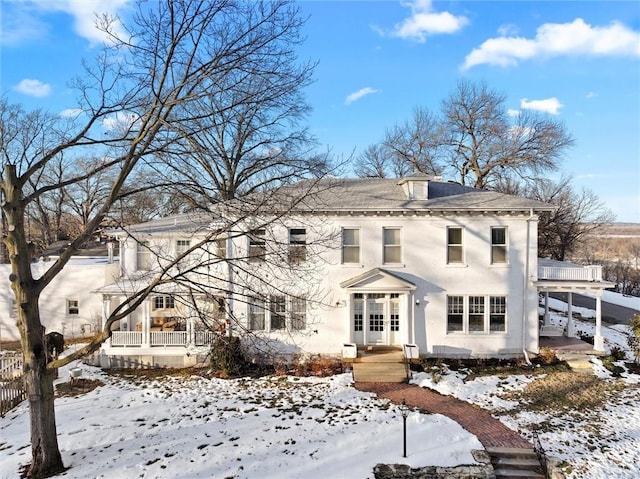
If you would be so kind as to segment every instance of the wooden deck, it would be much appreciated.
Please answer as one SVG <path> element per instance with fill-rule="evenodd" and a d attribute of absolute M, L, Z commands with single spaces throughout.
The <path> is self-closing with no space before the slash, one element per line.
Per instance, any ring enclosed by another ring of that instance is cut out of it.
<path fill-rule="evenodd" d="M 595 351 L 593 345 L 577 338 L 562 336 L 556 337 L 539 337 L 539 347 L 547 347 L 555 351 L 567 353 L 572 352 L 576 352 L 595 355 L 599 355 L 602 353 Z"/>

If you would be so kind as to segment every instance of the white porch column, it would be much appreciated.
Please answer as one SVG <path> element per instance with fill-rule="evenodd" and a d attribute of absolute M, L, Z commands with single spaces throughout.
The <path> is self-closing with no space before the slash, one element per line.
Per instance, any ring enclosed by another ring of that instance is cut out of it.
<path fill-rule="evenodd" d="M 101 332 L 105 324 L 111 313 L 111 297 L 108 295 L 103 295 L 102 302 L 102 319 L 98 327 Z M 108 342 L 108 346 L 111 346 L 111 339 L 109 336 Z"/>
<path fill-rule="evenodd" d="M 345 303 L 345 308 L 347 316 L 346 326 L 347 330 L 345 336 L 343 336 L 347 338 L 347 343 L 351 343 L 355 342 L 355 332 L 353 302 L 353 294 L 348 291 L 347 292 Z"/>
<path fill-rule="evenodd" d="M 142 331 L 142 347 L 150 347 L 151 343 L 150 338 L 150 325 L 151 321 L 150 312 L 150 301 L 152 301 L 148 298 L 143 302 L 143 306 Z"/>
<path fill-rule="evenodd" d="M 567 320 L 567 336 L 570 337 L 575 337 L 575 332 L 574 323 L 572 315 L 572 292 L 568 292 L 567 295 L 568 299 Z"/>
<path fill-rule="evenodd" d="M 604 339 L 602 335 L 601 312 L 601 300 L 602 292 L 597 290 L 596 295 L 596 323 L 594 339 L 594 350 L 597 351 L 604 352 Z"/>
<path fill-rule="evenodd" d="M 549 292 L 545 290 L 544 303 L 544 324 L 545 326 L 550 324 L 549 317 Z"/>

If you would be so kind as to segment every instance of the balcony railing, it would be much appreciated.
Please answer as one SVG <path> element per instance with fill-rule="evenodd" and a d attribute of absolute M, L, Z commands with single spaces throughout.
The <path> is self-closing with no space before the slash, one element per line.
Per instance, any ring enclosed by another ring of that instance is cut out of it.
<path fill-rule="evenodd" d="M 538 280 L 552 280 L 597 281 L 602 281 L 602 267 L 599 265 L 592 265 L 586 266 L 573 265 L 569 266 L 538 266 Z"/>

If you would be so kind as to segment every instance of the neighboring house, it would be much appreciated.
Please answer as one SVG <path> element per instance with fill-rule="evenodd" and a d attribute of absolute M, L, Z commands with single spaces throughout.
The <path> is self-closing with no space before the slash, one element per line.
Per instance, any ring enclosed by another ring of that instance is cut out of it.
<path fill-rule="evenodd" d="M 68 338 L 79 338 L 91 336 L 102 327 L 103 306 L 101 297 L 95 294 L 94 290 L 111 283 L 119 277 L 118 262 L 109 257 L 73 257 L 60 274 L 56 276 L 48 287 L 43 290 L 39 303 L 40 316 L 47 332 L 58 331 Z M 0 332 L 0 341 L 14 341 L 19 339 L 19 333 L 16 325 L 18 308 L 9 280 L 11 269 L 10 264 L 0 264 Z M 56 257 L 42 258 L 32 264 L 32 275 L 37 279 L 52 265 Z"/>
<path fill-rule="evenodd" d="M 233 332 L 244 338 L 245 345 L 267 353 L 339 355 L 345 345 L 372 346 L 416 345 L 422 355 L 449 357 L 512 357 L 538 352 L 539 326 L 538 305 L 539 293 L 552 290 L 598 292 L 611 284 L 602 282 L 597 267 L 591 267 L 592 276 L 584 276 L 585 268 L 566 264 L 546 267 L 544 276 L 539 275 L 537 252 L 537 214 L 555 209 L 549 204 L 439 181 L 438 177 L 416 176 L 403 179 L 338 179 L 321 181 L 296 207 L 262 211 L 258 218 L 228 218 L 182 215 L 137 225 L 120 234 L 121 280 L 100 290 L 108 311 L 116 307 L 126 295 L 146 284 L 161 265 L 187 251 L 212 232 L 219 232 L 214 241 L 190 253 L 170 272 L 189 271 L 192 280 L 159 286 L 136 312 L 120 322 L 102 353 L 102 366 L 135 364 L 188 365 L 202 359 L 214 334 Z M 596 336 L 596 349 L 604 348 L 599 330 Z"/>
<path fill-rule="evenodd" d="M 362 347 L 416 345 L 421 355 L 448 357 L 516 357 L 538 352 L 540 329 L 538 310 L 539 294 L 550 291 L 578 291 L 598 294 L 612 284 L 601 281 L 599 268 L 565 264 L 539 264 L 537 254 L 538 214 L 555 209 L 549 204 L 440 181 L 436 177 L 418 176 L 401 179 L 324 179 L 301 195 L 308 183 L 286 190 L 286 197 L 300 197 L 293 208 L 284 200 L 245 218 L 228 205 L 211 215 L 180 215 L 136 225 L 116 234 L 120 244 L 119 279 L 93 287 L 106 319 L 128 297 L 146 287 L 163 267 L 178 256 L 183 258 L 167 272 L 176 280 L 161 282 L 135 311 L 114 324 L 112 337 L 103 346 L 99 357 L 102 367 L 139 366 L 187 366 L 204 360 L 215 335 L 232 334 L 241 336 L 245 347 L 262 354 L 317 354 L 340 355 L 346 344 Z M 602 336 L 597 328 L 595 349 L 603 350 Z"/>

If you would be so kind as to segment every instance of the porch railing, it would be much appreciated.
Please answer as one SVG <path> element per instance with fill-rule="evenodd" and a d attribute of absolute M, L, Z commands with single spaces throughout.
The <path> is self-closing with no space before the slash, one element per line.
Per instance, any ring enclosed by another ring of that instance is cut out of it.
<path fill-rule="evenodd" d="M 188 341 L 187 333 L 186 331 L 174 332 L 165 331 L 161 332 L 153 331 L 150 334 L 150 346 L 186 346 Z"/>
<path fill-rule="evenodd" d="M 568 280 L 591 281 L 602 281 L 602 267 L 599 265 L 587 265 L 589 266 L 575 267 L 538 266 L 538 280 Z"/>
<path fill-rule="evenodd" d="M 180 346 L 186 346 L 190 343 L 189 333 L 185 331 L 151 331 L 149 334 L 149 346 L 155 347 Z M 136 331 L 113 331 L 111 338 L 111 346 L 122 347 L 139 347 L 143 346 L 143 333 Z M 210 331 L 194 331 L 192 339 L 195 346 L 205 346 L 211 344 L 218 335 Z"/>
<path fill-rule="evenodd" d="M 142 346 L 142 332 L 130 331 L 113 331 L 111 338 L 111 346 Z"/>
<path fill-rule="evenodd" d="M 0 378 L 5 380 L 12 379 L 21 375 L 23 371 L 23 356 L 21 352 L 16 353 L 3 353 L 0 357 Z"/>

